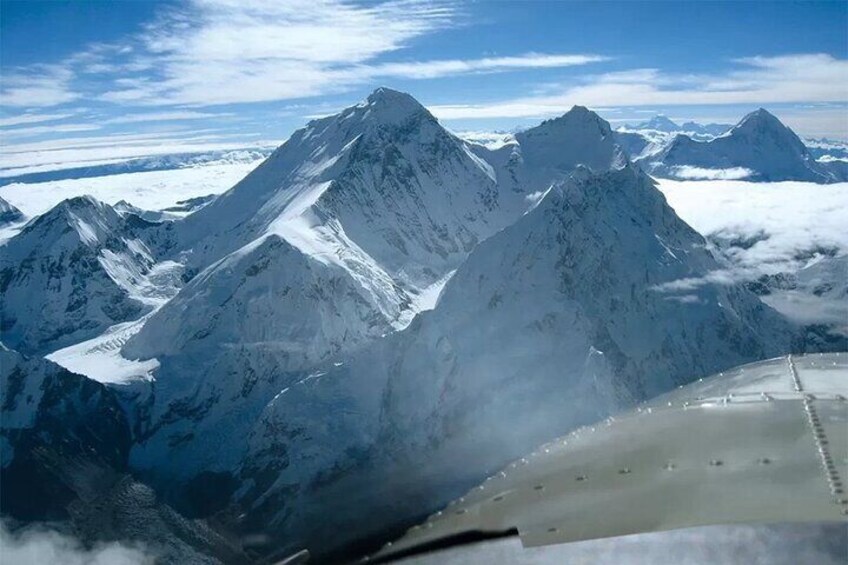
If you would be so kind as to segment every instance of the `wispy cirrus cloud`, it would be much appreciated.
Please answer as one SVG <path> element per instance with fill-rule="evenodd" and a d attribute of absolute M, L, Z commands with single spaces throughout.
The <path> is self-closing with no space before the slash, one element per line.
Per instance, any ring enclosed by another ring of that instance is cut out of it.
<path fill-rule="evenodd" d="M 19 115 L 7 118 L 0 118 L 0 127 L 4 128 L 31 124 L 36 123 L 40 123 L 56 121 L 75 116 L 75 113 L 25 113 Z"/>
<path fill-rule="evenodd" d="M 55 106 L 77 100 L 81 95 L 72 88 L 71 84 L 75 76 L 73 71 L 66 66 L 58 64 L 35 65 L 25 69 L 17 69 L 10 71 L 5 71 L 0 92 L 0 105 L 11 107 L 46 107 Z"/>
<path fill-rule="evenodd" d="M 735 66 L 725 74 L 683 75 L 665 72 L 653 67 L 585 76 L 571 84 L 562 85 L 559 92 L 518 98 L 485 104 L 441 105 L 430 108 L 436 116 L 446 119 L 512 117 L 536 117 L 559 113 L 575 104 L 598 106 L 629 106 L 652 105 L 677 106 L 690 105 L 765 104 L 807 102 L 848 102 L 848 60 L 836 58 L 827 54 L 801 54 L 789 56 L 743 58 L 732 61 Z"/>
<path fill-rule="evenodd" d="M 0 132 L 0 137 L 5 138 L 27 137 L 47 133 L 67 133 L 87 131 L 91 131 L 101 129 L 100 125 L 96 123 L 73 123 L 71 124 L 64 124 L 48 126 L 19 127 L 12 129 L 7 129 Z"/>
<path fill-rule="evenodd" d="M 125 115 L 105 120 L 103 123 L 108 124 L 118 124 L 139 123 L 196 120 L 211 118 L 218 118 L 234 115 L 231 113 L 216 113 L 189 111 L 172 111 L 170 112 L 151 112 Z"/>
<path fill-rule="evenodd" d="M 323 1 L 247 2 L 228 0 L 193 0 L 185 5 L 163 11 L 139 33 L 122 44 L 95 44 L 51 67 L 49 78 L 39 72 L 15 71 L 13 83 L 4 84 L 0 101 L 5 106 L 47 106 L 61 104 L 84 97 L 124 106 L 190 106 L 195 107 L 288 100 L 338 93 L 377 79 L 404 79 L 423 80 L 464 74 L 505 72 L 524 69 L 568 67 L 606 61 L 607 57 L 595 54 L 527 53 L 511 56 L 398 61 L 384 61 L 386 56 L 409 47 L 415 40 L 464 24 L 454 3 L 418 0 L 397 0 L 363 5 L 336 0 Z"/>
<path fill-rule="evenodd" d="M 294 99 L 339 92 L 377 78 L 429 79 L 469 73 L 500 72 L 522 68 L 546 68 L 579 65 L 606 60 L 598 55 L 537 54 L 464 60 L 460 59 L 377 63 L 379 57 L 403 49 L 416 39 L 456 25 L 457 12 L 452 5 L 417 1 L 388 2 L 363 6 L 334 1 L 324 2 L 245 3 L 228 0 L 198 0 L 187 10 L 168 13 L 149 26 L 142 38 L 145 58 L 155 57 L 161 70 L 161 80 L 153 80 L 148 75 L 125 79 L 101 96 L 103 100 L 121 103 L 209 105 Z"/>
<path fill-rule="evenodd" d="M 214 129 L 193 130 L 136 134 L 118 134 L 56 139 L 4 146 L 0 152 L 0 178 L 36 172 L 111 163 L 134 158 L 173 154 L 277 146 L 281 140 L 261 140 L 256 134 L 224 132 Z"/>

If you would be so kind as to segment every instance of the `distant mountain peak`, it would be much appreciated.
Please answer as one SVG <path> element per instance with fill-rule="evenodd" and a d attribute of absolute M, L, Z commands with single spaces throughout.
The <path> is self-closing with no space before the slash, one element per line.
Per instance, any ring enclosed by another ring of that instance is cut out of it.
<path fill-rule="evenodd" d="M 19 221 L 23 219 L 24 217 L 23 213 L 16 207 L 1 197 L 0 198 L 0 226 Z"/>
<path fill-rule="evenodd" d="M 657 114 L 648 121 L 640 123 L 631 127 L 638 130 L 653 130 L 668 133 L 681 131 L 681 126 L 663 114 Z"/>
<path fill-rule="evenodd" d="M 760 128 L 767 128 L 778 129 L 791 134 L 792 132 L 775 116 L 763 108 L 759 108 L 743 117 L 738 124 L 734 127 L 732 131 Z"/>

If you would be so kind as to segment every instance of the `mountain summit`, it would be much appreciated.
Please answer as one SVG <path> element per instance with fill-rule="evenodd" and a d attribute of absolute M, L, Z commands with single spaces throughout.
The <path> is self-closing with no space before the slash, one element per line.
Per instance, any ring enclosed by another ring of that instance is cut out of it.
<path fill-rule="evenodd" d="M 426 109 L 413 97 L 409 94 L 384 87 L 379 87 L 370 94 L 363 103 L 353 108 L 364 108 L 373 112 L 380 121 L 398 120 L 419 114 L 425 113 L 429 116 L 432 117 Z"/>

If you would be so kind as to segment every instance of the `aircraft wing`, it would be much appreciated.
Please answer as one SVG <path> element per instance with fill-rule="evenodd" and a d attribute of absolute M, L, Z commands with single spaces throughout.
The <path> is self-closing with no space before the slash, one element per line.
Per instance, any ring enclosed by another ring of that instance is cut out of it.
<path fill-rule="evenodd" d="M 848 353 L 783 357 L 739 367 L 680 388 L 621 415 L 581 429 L 549 443 L 510 465 L 367 559 L 385 561 L 459 540 L 516 533 L 525 547 L 714 524 L 839 521 L 848 518 L 848 496 L 845 492 L 848 466 Z"/>

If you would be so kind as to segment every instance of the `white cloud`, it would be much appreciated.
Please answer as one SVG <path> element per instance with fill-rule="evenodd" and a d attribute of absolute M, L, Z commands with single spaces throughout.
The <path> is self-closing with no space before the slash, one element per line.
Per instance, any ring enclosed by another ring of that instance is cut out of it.
<path fill-rule="evenodd" d="M 0 177 L 5 177 L 37 172 L 82 166 L 91 166 L 116 162 L 123 160 L 148 156 L 274 146 L 279 144 L 280 140 L 259 140 L 252 134 L 221 134 L 216 130 L 194 130 L 190 132 L 158 132 L 142 134 L 118 134 L 49 140 L 5 146 L 0 150 Z"/>
<path fill-rule="evenodd" d="M 736 167 L 724 169 L 712 169 L 690 166 L 679 166 L 674 168 L 674 174 L 677 178 L 696 180 L 739 180 L 744 179 L 752 175 L 754 171 L 741 167 Z"/>
<path fill-rule="evenodd" d="M 377 62 L 378 58 L 407 47 L 412 40 L 456 24 L 456 11 L 451 5 L 412 0 L 360 5 L 332 0 L 325 2 L 298 0 L 294 2 L 238 2 L 230 0 L 195 0 L 187 9 L 169 11 L 147 27 L 133 60 L 142 62 L 142 67 L 157 71 L 140 75 L 120 76 L 100 98 L 108 102 L 143 105 L 188 104 L 197 106 L 271 101 L 311 97 L 337 92 L 380 78 L 427 79 L 469 73 L 503 72 L 515 69 L 565 67 L 603 61 L 605 57 L 589 54 L 526 54 L 515 56 L 421 61 Z"/>
<path fill-rule="evenodd" d="M 430 108 L 436 116 L 444 119 L 512 117 L 537 117 L 560 113 L 576 104 L 592 106 L 659 106 L 742 104 L 755 105 L 803 102 L 848 102 L 848 61 L 825 54 L 801 54 L 792 56 L 770 57 L 758 57 L 735 60 L 738 67 L 724 74 L 706 75 L 678 75 L 665 73 L 658 69 L 637 69 L 584 77 L 577 85 L 564 85 L 560 93 L 538 96 L 523 97 L 488 104 L 454 105 L 435 106 Z"/>
<path fill-rule="evenodd" d="M 156 558 L 137 546 L 129 546 L 116 543 L 100 543 L 89 549 L 84 548 L 78 540 L 54 531 L 32 527 L 13 533 L 9 532 L 4 524 L 0 523 L 0 552 L 5 563 L 35 564 L 44 563 L 63 563 L 69 565 L 152 565 Z"/>
<path fill-rule="evenodd" d="M 26 69 L 19 69 L 11 71 L 4 71 L 2 86 L 0 90 L 0 105 L 12 107 L 45 107 L 54 106 L 76 100 L 80 95 L 72 90 L 70 84 L 74 76 L 72 70 L 62 65 L 36 65 Z"/>
<path fill-rule="evenodd" d="M 455 4 L 434 0 L 395 0 L 363 4 L 338 0 L 290 0 L 285 2 L 229 0 L 193 0 L 185 4 L 162 10 L 139 34 L 126 38 L 123 44 L 93 44 L 54 65 L 25 69 L 10 69 L 5 73 L 1 104 L 11 107 L 48 106 L 67 103 L 84 97 L 127 106 L 202 106 L 273 101 L 311 97 L 341 92 L 376 79 L 430 79 L 461 74 L 504 72 L 519 69 L 566 67 L 604 61 L 608 58 L 592 54 L 532 53 L 510 56 L 437 60 L 386 61 L 384 57 L 409 47 L 414 40 L 462 23 Z"/>
<path fill-rule="evenodd" d="M 0 133 L 0 138 L 23 137 L 38 135 L 46 133 L 65 133 L 96 130 L 102 127 L 95 123 L 78 123 L 76 124 L 63 124 L 51 126 L 40 126 L 26 127 L 4 130 Z"/>
<path fill-rule="evenodd" d="M 190 111 L 175 111 L 171 112 L 163 112 L 130 114 L 105 120 L 101 123 L 108 124 L 141 123 L 171 121 L 180 121 L 223 117 L 234 115 L 231 113 L 210 113 Z"/>
<path fill-rule="evenodd" d="M 845 211 L 848 207 L 848 182 L 826 185 L 804 182 L 753 183 L 739 180 L 683 181 L 659 179 L 657 184 L 677 214 L 705 237 L 746 243 L 722 250 L 719 254 L 726 264 L 703 277 L 678 279 L 658 286 L 657 291 L 672 293 L 689 293 L 706 284 L 724 285 L 756 280 L 761 276 L 797 271 L 809 264 L 810 258 L 825 250 L 841 255 L 848 253 L 848 232 L 845 228 Z M 800 308 L 813 303 L 790 295 L 786 301 L 791 309 L 793 301 Z M 816 317 L 823 322 L 827 319 L 817 312 Z"/>
<path fill-rule="evenodd" d="M 30 113 L 26 113 L 17 116 L 6 118 L 0 118 L 0 127 L 9 127 L 37 123 L 56 121 L 74 116 L 74 113 L 44 114 Z"/>
<path fill-rule="evenodd" d="M 390 77 L 424 79 L 477 72 L 495 72 L 513 69 L 568 67 L 606 61 L 610 58 L 597 55 L 564 55 L 531 53 L 518 56 L 475 59 L 469 60 L 443 60 L 401 63 L 390 63 L 357 69 L 351 74 L 359 80 L 382 77 Z"/>

